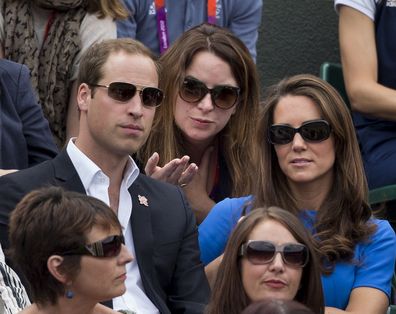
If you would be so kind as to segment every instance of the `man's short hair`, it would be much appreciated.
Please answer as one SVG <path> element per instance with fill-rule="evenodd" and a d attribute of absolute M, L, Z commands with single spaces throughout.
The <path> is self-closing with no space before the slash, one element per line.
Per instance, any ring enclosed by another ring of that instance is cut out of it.
<path fill-rule="evenodd" d="M 97 84 L 104 77 L 103 68 L 111 53 L 124 52 L 128 54 L 145 56 L 154 61 L 158 75 L 159 71 L 159 64 L 155 56 L 148 48 L 138 41 L 130 38 L 122 38 L 118 39 L 111 39 L 102 41 L 91 45 L 83 55 L 79 65 L 78 80 L 78 86 L 82 83 Z"/>

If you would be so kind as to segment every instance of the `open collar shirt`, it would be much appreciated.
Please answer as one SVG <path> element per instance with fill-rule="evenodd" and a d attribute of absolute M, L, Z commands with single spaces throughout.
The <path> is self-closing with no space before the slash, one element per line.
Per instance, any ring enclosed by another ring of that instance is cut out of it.
<path fill-rule="evenodd" d="M 122 226 L 125 239 L 125 244 L 128 249 L 134 256 L 134 260 L 126 265 L 127 274 L 127 278 L 125 283 L 127 288 L 125 293 L 121 296 L 113 299 L 113 309 L 118 310 L 122 309 L 132 311 L 141 314 L 159 314 L 158 310 L 145 293 L 137 263 L 130 221 L 132 210 L 132 199 L 128 190 L 139 175 L 139 169 L 133 159 L 130 157 L 126 166 L 121 184 L 119 196 L 119 205 L 117 213 L 120 222 Z M 110 204 L 108 190 L 110 181 L 107 175 L 74 144 L 75 137 L 69 141 L 67 148 L 67 152 L 79 176 L 87 194 L 101 200 L 108 205 Z"/>

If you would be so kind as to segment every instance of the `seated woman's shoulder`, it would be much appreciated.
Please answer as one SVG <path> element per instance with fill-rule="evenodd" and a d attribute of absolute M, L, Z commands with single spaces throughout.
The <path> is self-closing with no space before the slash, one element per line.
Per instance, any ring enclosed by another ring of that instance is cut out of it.
<path fill-rule="evenodd" d="M 370 221 L 376 225 L 376 230 L 373 236 L 375 238 L 390 238 L 396 241 L 396 237 L 394 229 L 391 225 L 389 221 L 387 220 L 373 218 L 373 219 Z"/>

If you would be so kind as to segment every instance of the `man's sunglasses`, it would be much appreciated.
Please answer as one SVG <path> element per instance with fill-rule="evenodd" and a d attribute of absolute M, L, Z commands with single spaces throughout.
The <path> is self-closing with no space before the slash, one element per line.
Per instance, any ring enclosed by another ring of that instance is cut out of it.
<path fill-rule="evenodd" d="M 239 256 L 246 256 L 249 261 L 253 264 L 258 265 L 266 264 L 272 262 L 275 257 L 278 251 L 281 255 L 283 260 L 286 264 L 297 267 L 304 267 L 308 262 L 309 258 L 309 254 L 307 249 L 305 245 L 298 243 L 288 243 L 280 245 L 275 245 L 274 243 L 267 241 L 260 241 L 250 240 L 243 244 L 240 249 Z"/>
<path fill-rule="evenodd" d="M 204 83 L 192 77 L 186 77 L 183 82 L 180 88 L 179 94 L 182 99 L 187 102 L 192 103 L 196 103 L 200 101 L 210 92 L 212 103 L 217 107 L 221 109 L 228 109 L 232 107 L 237 103 L 239 96 L 240 89 L 237 87 L 226 85 L 218 85 L 211 89 L 207 87 Z"/>
<path fill-rule="evenodd" d="M 126 102 L 133 98 L 138 90 L 139 95 L 144 106 L 151 107 L 155 107 L 160 106 L 164 98 L 163 92 L 159 89 L 154 87 L 150 87 L 135 85 L 130 83 L 122 82 L 113 82 L 108 85 L 92 84 L 88 84 L 89 86 L 96 87 L 102 87 L 108 89 L 108 96 L 115 100 L 122 102 Z"/>
<path fill-rule="evenodd" d="M 310 142 L 320 142 L 328 139 L 331 133 L 331 128 L 329 124 L 326 120 L 316 120 L 312 121 L 305 122 L 298 128 L 294 128 L 288 125 L 282 124 L 275 124 L 269 127 L 268 132 L 268 139 L 270 143 L 275 144 L 286 144 L 292 142 L 296 133 L 299 133 L 304 140 Z"/>
<path fill-rule="evenodd" d="M 106 238 L 102 240 L 89 244 L 80 247 L 76 249 L 67 251 L 59 254 L 64 256 L 69 255 L 88 255 L 96 257 L 113 257 L 118 256 L 121 250 L 122 245 L 126 243 L 122 235 L 114 235 Z"/>

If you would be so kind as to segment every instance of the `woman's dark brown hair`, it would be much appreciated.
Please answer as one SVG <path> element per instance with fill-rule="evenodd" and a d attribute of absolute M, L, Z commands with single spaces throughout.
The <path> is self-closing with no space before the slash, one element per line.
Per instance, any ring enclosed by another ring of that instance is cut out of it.
<path fill-rule="evenodd" d="M 272 125 L 274 111 L 281 98 L 288 95 L 309 97 L 318 107 L 322 116 L 331 126 L 335 152 L 335 162 L 333 167 L 334 179 L 331 189 L 318 211 L 315 227 L 315 238 L 321 254 L 323 269 L 325 273 L 331 272 L 335 263 L 341 260 L 350 261 L 354 255 L 354 248 L 357 243 L 364 241 L 375 231 L 375 226 L 368 222 L 372 214 L 371 210 L 368 204 L 368 191 L 366 179 L 358 143 L 350 114 L 341 97 L 331 85 L 317 77 L 307 74 L 301 74 L 283 80 L 270 88 L 263 104 L 263 111 L 260 116 L 259 126 L 256 135 L 258 151 L 258 159 L 257 172 L 263 174 L 257 177 L 254 206 L 275 205 L 286 208 L 297 216 L 302 209 L 297 207 L 297 203 L 289 186 L 287 178 L 280 168 L 273 145 L 267 139 L 268 128 Z"/>
<path fill-rule="evenodd" d="M 212 293 L 212 298 L 208 308 L 208 314 L 238 314 L 249 305 L 249 300 L 247 295 L 244 290 L 241 275 L 241 266 L 239 253 L 241 245 L 247 241 L 250 234 L 257 225 L 266 220 L 273 220 L 283 225 L 293 236 L 298 242 L 303 244 L 308 248 L 309 254 L 309 259 L 308 264 L 304 267 L 300 283 L 300 288 L 295 296 L 295 300 L 305 305 L 316 313 L 324 313 L 324 301 L 321 282 L 319 263 L 313 242 L 310 236 L 305 228 L 296 216 L 286 210 L 273 206 L 266 208 L 258 208 L 253 210 L 239 222 L 230 237 L 225 250 L 221 265 L 220 265 Z"/>
<path fill-rule="evenodd" d="M 114 229 L 121 233 L 122 228 L 115 213 L 103 202 L 95 198 L 82 194 L 63 190 L 58 187 L 49 187 L 33 191 L 26 195 L 17 205 L 11 214 L 9 227 L 11 250 L 10 248 L 11 257 L 16 265 L 21 269 L 30 284 L 32 298 L 38 305 L 55 304 L 59 296 L 65 294 L 65 288 L 62 283 L 53 277 L 47 267 L 47 260 L 52 255 L 60 255 L 64 252 L 78 248 L 87 243 L 87 235 L 93 227 L 98 227 L 107 231 Z M 80 267 L 80 256 L 63 256 L 62 269 L 71 279 L 78 274 Z"/>
<path fill-rule="evenodd" d="M 235 112 L 218 136 L 220 150 L 226 162 L 232 183 L 232 196 L 243 196 L 251 193 L 256 178 L 247 171 L 255 169 L 255 164 L 253 160 L 253 153 L 255 148 L 252 134 L 255 132 L 259 107 L 259 80 L 255 65 L 248 50 L 239 38 L 229 31 L 217 26 L 204 23 L 189 30 L 179 37 L 160 59 L 162 70 L 160 77 L 160 87 L 164 92 L 166 97 L 163 103 L 156 112 L 151 133 L 146 143 L 138 153 L 138 158 L 144 166 L 149 158 L 155 151 L 159 153 L 161 166 L 172 160 L 187 154 L 180 129 L 176 125 L 174 118 L 174 110 L 180 87 L 185 77 L 186 71 L 193 61 L 194 56 L 199 52 L 206 51 L 213 54 L 228 64 L 240 89 L 240 95 Z"/>

